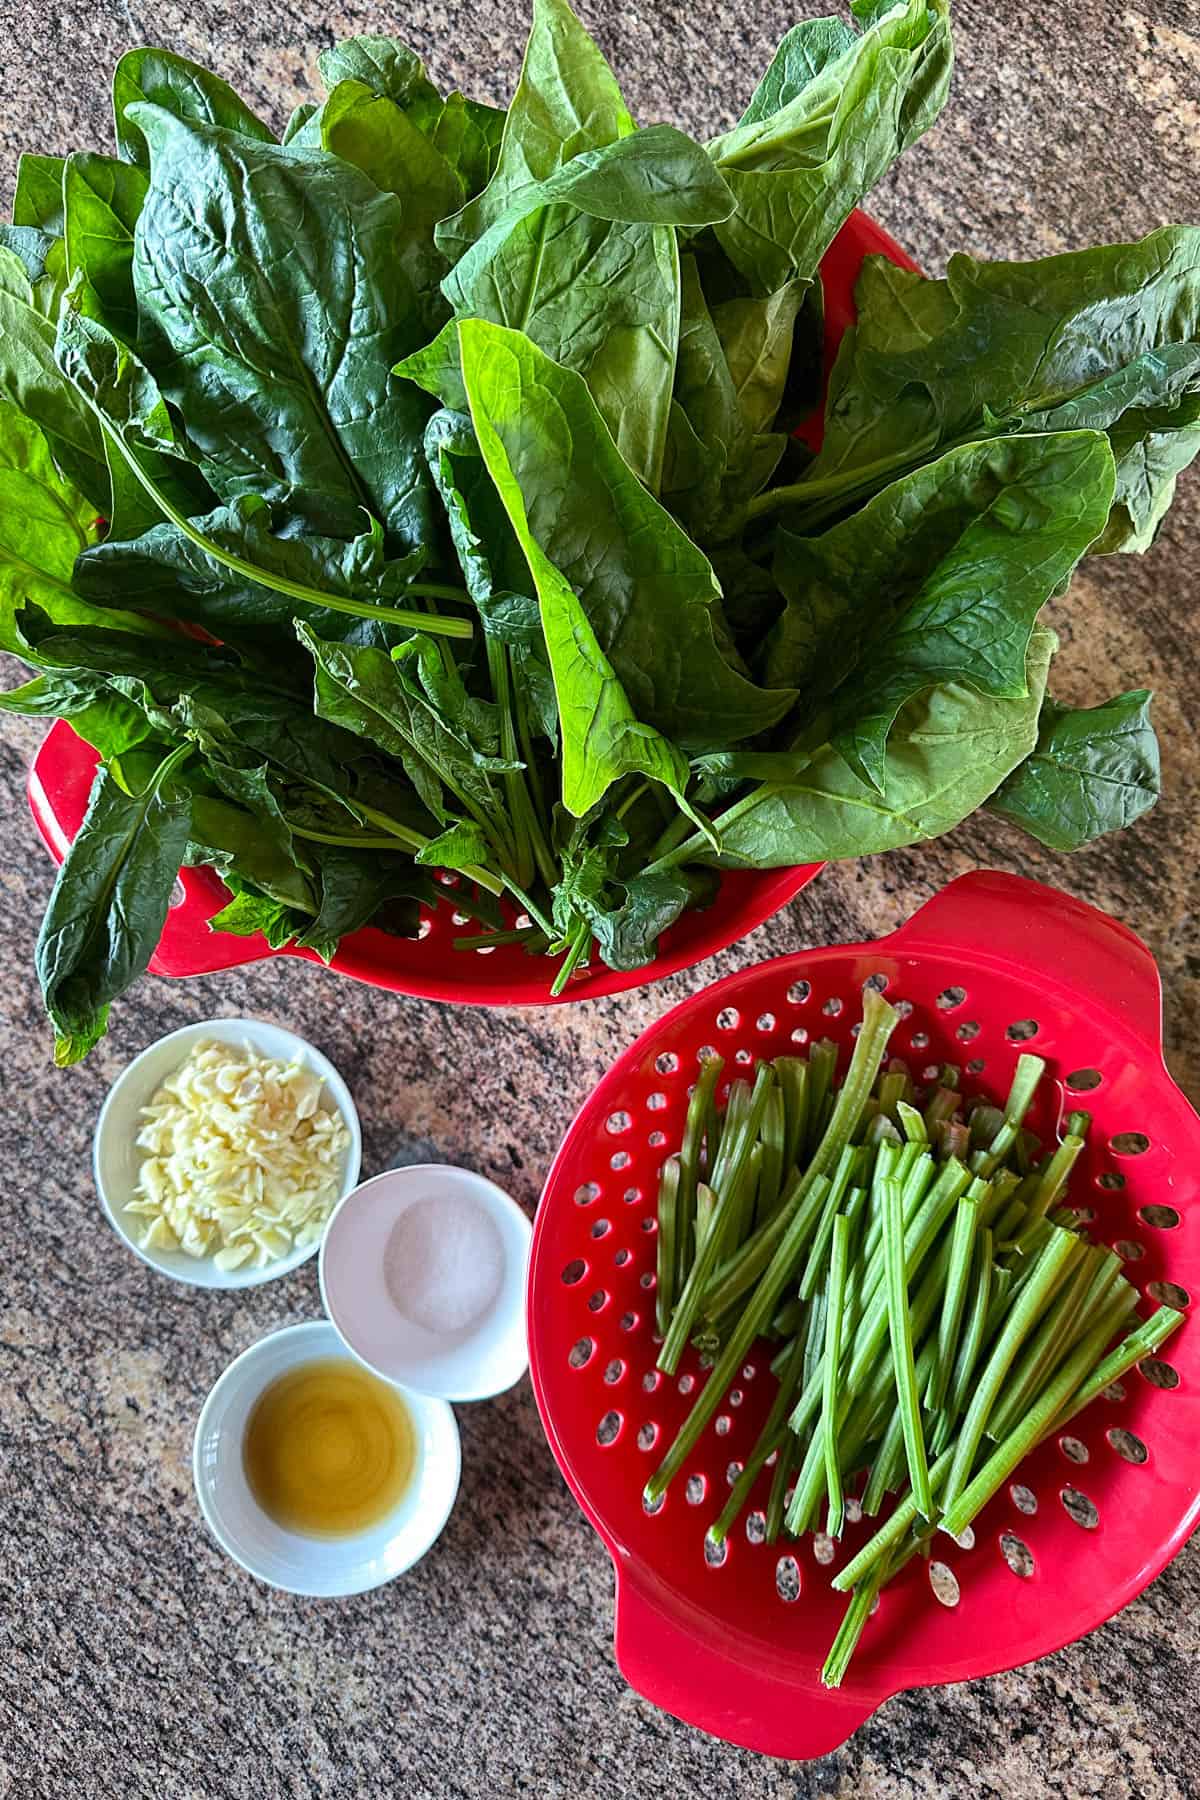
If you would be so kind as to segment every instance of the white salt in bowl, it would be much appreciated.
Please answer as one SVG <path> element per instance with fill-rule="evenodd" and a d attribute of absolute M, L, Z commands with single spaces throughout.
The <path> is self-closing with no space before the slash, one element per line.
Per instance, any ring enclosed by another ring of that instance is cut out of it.
<path fill-rule="evenodd" d="M 376 1374 L 422 1393 L 455 1402 L 488 1399 L 512 1386 L 528 1368 L 524 1295 L 531 1237 L 531 1224 L 514 1200 L 486 1178 L 455 1166 L 430 1164 L 394 1169 L 365 1181 L 341 1201 L 331 1217 L 321 1244 L 319 1277 L 325 1311 L 347 1348 Z"/>

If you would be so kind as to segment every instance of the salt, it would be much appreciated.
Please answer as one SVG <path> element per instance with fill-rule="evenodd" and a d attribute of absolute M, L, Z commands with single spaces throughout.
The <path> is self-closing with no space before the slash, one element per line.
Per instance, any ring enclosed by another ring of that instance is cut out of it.
<path fill-rule="evenodd" d="M 449 1193 L 442 1198 L 418 1200 L 399 1216 L 385 1244 L 383 1259 L 384 1282 L 393 1305 L 410 1322 L 441 1335 L 456 1333 L 475 1323 L 493 1303 L 501 1287 L 504 1267 L 503 1243 L 490 1216 L 472 1200 Z"/>

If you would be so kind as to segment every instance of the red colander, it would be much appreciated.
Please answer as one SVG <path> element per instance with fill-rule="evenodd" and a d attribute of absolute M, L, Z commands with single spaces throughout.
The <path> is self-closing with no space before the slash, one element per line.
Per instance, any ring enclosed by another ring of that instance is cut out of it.
<path fill-rule="evenodd" d="M 1036 1049 L 1049 1068 L 1030 1127 L 1052 1142 L 1063 1112 L 1085 1106 L 1095 1121 L 1071 1181 L 1070 1202 L 1093 1213 L 1090 1234 L 1123 1254 L 1126 1274 L 1148 1297 L 1186 1310 L 1200 1286 L 1200 1120 L 1163 1066 L 1159 975 L 1149 951 L 1128 928 L 1089 906 L 1029 880 L 986 871 L 958 878 L 901 929 L 877 942 L 804 951 L 728 977 L 673 1009 L 613 1066 L 577 1115 L 552 1167 L 535 1225 L 528 1295 L 531 1372 L 543 1423 L 563 1476 L 612 1556 L 616 1574 L 615 1654 L 624 1677 L 646 1698 L 710 1733 L 776 1756 L 807 1759 L 833 1750 L 894 1692 L 1004 1671 L 1050 1652 L 1105 1622 L 1149 1583 L 1192 1532 L 1200 1506 L 1200 1339 L 1190 1324 L 1071 1423 L 1069 1434 L 1039 1447 L 975 1522 L 971 1548 L 938 1534 L 932 1566 L 917 1557 L 884 1592 L 839 1691 L 824 1690 L 818 1675 L 846 1602 L 828 1584 L 875 1523 L 851 1523 L 840 1547 L 817 1535 L 765 1545 L 761 1531 L 771 1471 L 764 1471 L 716 1566 L 706 1556 L 705 1535 L 761 1428 L 775 1385 L 766 1344 L 755 1346 L 733 1391 L 655 1513 L 643 1508 L 642 1491 L 705 1377 L 692 1351 L 673 1380 L 655 1370 L 656 1179 L 665 1155 L 679 1146 L 698 1059 L 713 1047 L 726 1059 L 723 1081 L 822 1035 L 838 1043 L 844 1068 L 866 981 L 881 985 L 903 1016 L 890 1045 L 920 1080 L 948 1061 L 960 1069 L 963 1093 L 1003 1101 L 1019 1052 Z"/>
<path fill-rule="evenodd" d="M 550 1004 L 555 964 L 510 945 L 468 953 L 454 950 L 452 938 L 480 929 L 458 910 L 450 879 L 446 899 L 432 912 L 422 911 L 420 940 L 403 940 L 369 927 L 344 939 L 330 967 L 369 984 L 408 995 L 469 1005 Z M 688 913 L 663 937 L 654 963 L 632 971 L 616 972 L 594 963 L 557 998 L 564 1002 L 623 991 L 690 966 L 736 942 L 785 905 L 820 871 L 820 863 L 784 869 L 725 873 L 713 906 Z M 242 937 L 210 932 L 207 921 L 227 903 L 227 890 L 211 869 L 182 870 L 177 895 L 149 969 L 163 976 L 192 977 L 285 954 L 318 961 L 312 951 L 271 948 L 261 935 Z M 36 824 L 50 851 L 60 862 L 82 821 L 97 759 L 95 752 L 61 720 L 51 728 L 33 761 L 28 797 Z M 825 362 L 828 369 L 845 328 L 854 319 L 853 289 L 864 256 L 881 253 L 903 267 L 915 267 L 895 242 L 866 216 L 856 212 L 839 233 L 822 263 L 825 313 Z M 811 442 L 819 441 L 819 417 L 803 435 Z"/>

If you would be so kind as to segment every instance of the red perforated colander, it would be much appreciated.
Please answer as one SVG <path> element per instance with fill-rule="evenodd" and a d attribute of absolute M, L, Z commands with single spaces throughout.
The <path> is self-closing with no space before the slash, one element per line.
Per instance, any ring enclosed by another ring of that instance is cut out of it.
<path fill-rule="evenodd" d="M 492 1005 L 555 1003 L 549 991 L 557 964 L 509 945 L 467 953 L 453 949 L 453 937 L 481 929 L 457 908 L 452 886 L 436 911 L 423 913 L 420 940 L 403 940 L 368 927 L 343 941 L 330 967 L 369 984 L 403 994 L 458 1003 Z M 687 913 L 663 937 L 652 965 L 621 973 L 594 964 L 559 997 L 561 1003 L 619 992 L 687 968 L 739 940 L 786 904 L 820 871 L 820 863 L 795 868 L 725 873 L 714 905 Z M 227 902 L 227 891 L 211 869 L 183 870 L 177 896 L 150 967 L 158 975 L 190 977 L 286 954 L 316 961 L 314 952 L 271 948 L 262 936 L 240 937 L 210 932 L 207 921 Z M 53 726 L 36 755 L 29 779 L 29 801 L 41 836 L 59 861 L 81 824 L 97 759 L 95 752 L 61 721 Z M 882 254 L 906 269 L 915 266 L 887 234 L 861 213 L 853 214 L 822 261 L 826 367 L 854 314 L 853 287 L 865 255 Z M 813 444 L 819 441 L 819 419 L 802 434 Z"/>
<path fill-rule="evenodd" d="M 655 1209 L 659 1166 L 681 1140 L 689 1089 L 706 1046 L 725 1056 L 723 1080 L 813 1037 L 835 1039 L 846 1063 L 865 981 L 877 977 L 903 1015 L 889 1047 L 914 1069 L 954 1062 L 965 1092 L 1003 1101 L 1019 1052 L 1035 1049 L 1049 1065 L 1031 1127 L 1052 1142 L 1062 1111 L 1085 1105 L 1095 1122 L 1071 1181 L 1071 1203 L 1095 1211 L 1089 1231 L 1126 1257 L 1126 1275 L 1150 1296 L 1184 1308 L 1200 1288 L 1200 1120 L 1164 1068 L 1158 975 L 1148 949 L 1122 924 L 1059 892 L 1013 876 L 978 872 L 955 881 L 890 938 L 803 952 L 734 975 L 676 1007 L 615 1064 L 579 1112 L 552 1167 L 536 1221 L 528 1295 L 531 1370 L 543 1423 L 564 1477 L 613 1557 L 616 1574 L 615 1656 L 626 1679 L 645 1697 L 714 1734 L 778 1756 L 807 1758 L 833 1750 L 885 1699 L 899 1690 L 999 1672 L 1050 1652 L 1110 1618 L 1159 1572 L 1195 1525 L 1200 1504 L 1200 1338 L 1188 1322 L 1163 1350 L 1072 1422 L 1068 1438 L 1043 1444 L 976 1521 L 970 1549 L 940 1534 L 933 1553 L 958 1582 L 958 1604 L 938 1603 L 927 1564 L 918 1557 L 883 1594 L 840 1691 L 823 1690 L 818 1674 L 845 1605 L 828 1579 L 864 1540 L 865 1525 L 850 1524 L 841 1547 L 817 1536 L 765 1546 L 760 1533 L 771 1471 L 764 1472 L 716 1567 L 706 1560 L 705 1535 L 761 1428 L 775 1385 L 762 1343 L 657 1512 L 644 1510 L 642 1488 L 686 1414 L 701 1371 L 693 1352 L 674 1380 L 658 1375 L 654 1331 Z"/>

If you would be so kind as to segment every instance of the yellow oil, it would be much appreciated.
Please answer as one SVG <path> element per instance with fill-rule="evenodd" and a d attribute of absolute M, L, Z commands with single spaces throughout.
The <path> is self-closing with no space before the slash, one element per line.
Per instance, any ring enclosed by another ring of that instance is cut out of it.
<path fill-rule="evenodd" d="M 243 1464 L 250 1489 L 266 1514 L 281 1527 L 309 1536 L 337 1539 L 366 1530 L 386 1517 L 400 1502 L 414 1473 L 418 1442 L 410 1412 L 398 1391 L 347 1359 L 323 1358 L 299 1365 L 277 1378 L 261 1394 L 248 1419 L 243 1442 Z"/>

